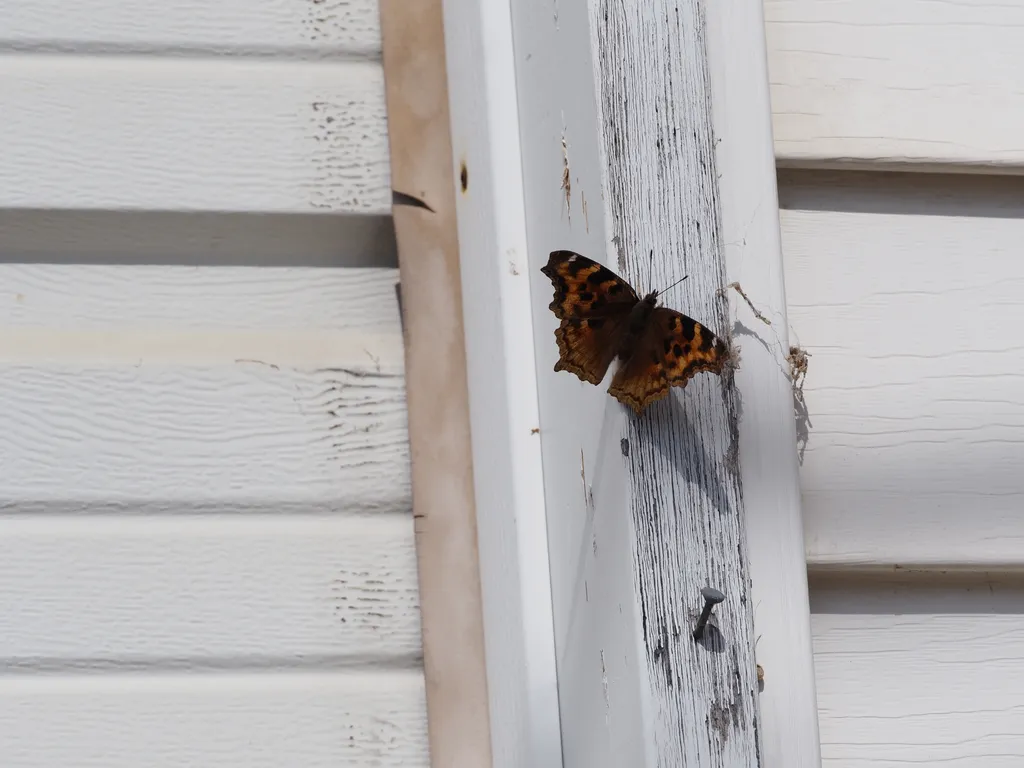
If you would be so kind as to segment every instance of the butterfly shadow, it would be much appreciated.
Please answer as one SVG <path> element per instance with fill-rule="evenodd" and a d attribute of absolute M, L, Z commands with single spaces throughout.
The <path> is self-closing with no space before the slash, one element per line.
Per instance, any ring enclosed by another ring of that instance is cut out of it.
<path fill-rule="evenodd" d="M 674 391 L 666 398 L 649 406 L 647 412 L 635 419 L 631 432 L 642 441 L 647 441 L 669 463 L 684 482 L 697 485 L 720 513 L 730 514 L 731 507 L 728 489 L 719 471 L 720 459 L 707 449 L 701 431 L 706 432 L 709 426 L 695 424 L 682 400 L 686 395 L 686 390 L 678 392 Z"/>

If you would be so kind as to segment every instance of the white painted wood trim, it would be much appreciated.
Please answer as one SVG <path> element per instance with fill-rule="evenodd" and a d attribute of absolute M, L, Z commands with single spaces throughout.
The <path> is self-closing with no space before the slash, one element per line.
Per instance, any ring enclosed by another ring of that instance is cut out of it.
<path fill-rule="evenodd" d="M 473 473 L 472 445 L 451 139 L 442 0 L 379 0 L 393 189 L 419 200 L 420 205 L 405 204 L 400 197 L 393 208 L 400 271 L 413 502 L 422 623 L 430 756 L 434 768 L 491 767 L 492 759 L 485 640 Z"/>
<path fill-rule="evenodd" d="M 744 562 L 742 510 L 732 451 L 733 393 L 720 378 L 703 374 L 637 419 L 599 388 L 551 370 L 558 356 L 552 333 L 557 322 L 548 309 L 553 286 L 539 271 L 552 249 L 569 248 L 610 266 L 644 291 L 689 273 L 690 279 L 671 294 L 671 303 L 723 333 L 728 324 L 727 302 L 715 293 L 726 281 L 722 255 L 702 2 L 613 3 L 596 0 L 589 3 L 513 4 L 517 71 L 535 335 L 565 768 L 616 766 L 757 766 L 758 715 L 749 584 Z M 708 642 L 696 643 L 689 636 L 701 604 L 700 588 L 710 583 L 728 593 Z"/>
<path fill-rule="evenodd" d="M 444 0 L 445 30 L 468 378 L 474 473 L 494 768 L 559 768 L 562 764 L 542 465 L 526 227 L 510 3 L 490 0 Z"/>
<path fill-rule="evenodd" d="M 821 764 L 798 464 L 793 385 L 788 374 L 789 342 L 762 0 L 717 0 L 707 4 L 709 66 L 712 86 L 722 218 L 722 231 L 729 282 L 737 282 L 771 324 L 762 323 L 738 293 L 731 291 L 733 343 L 741 349 L 742 361 L 735 378 L 742 405 L 739 426 L 739 451 L 756 641 L 755 654 L 766 675 L 760 692 L 762 765 L 767 767 L 814 768 Z"/>

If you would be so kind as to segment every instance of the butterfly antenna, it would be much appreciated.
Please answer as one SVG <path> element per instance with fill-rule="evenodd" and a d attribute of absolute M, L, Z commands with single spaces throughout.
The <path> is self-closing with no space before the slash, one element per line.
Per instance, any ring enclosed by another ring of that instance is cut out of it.
<path fill-rule="evenodd" d="M 669 290 L 682 282 L 687 279 L 688 275 L 685 276 L 671 284 L 666 288 L 662 290 L 658 291 L 659 295 L 664 294 Z"/>
<path fill-rule="evenodd" d="M 648 275 L 648 285 L 653 285 L 653 269 L 654 251 L 653 247 L 650 252 L 649 266 Z"/>

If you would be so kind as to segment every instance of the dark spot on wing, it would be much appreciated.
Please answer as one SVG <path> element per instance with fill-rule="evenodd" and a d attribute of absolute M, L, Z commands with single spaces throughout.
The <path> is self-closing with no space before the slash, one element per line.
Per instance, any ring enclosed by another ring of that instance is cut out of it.
<path fill-rule="evenodd" d="M 579 297 L 582 302 L 589 303 L 594 300 L 594 293 L 587 291 L 585 291 L 580 293 Z"/>
<path fill-rule="evenodd" d="M 623 286 L 618 282 L 614 282 L 608 290 L 609 294 L 613 295 L 617 295 L 623 291 Z"/>
<path fill-rule="evenodd" d="M 683 337 L 688 341 L 692 341 L 695 336 L 696 321 L 688 317 L 684 316 L 681 318 L 677 318 L 677 320 L 681 320 Z"/>
<path fill-rule="evenodd" d="M 680 345 L 676 344 L 673 348 L 672 353 L 678 358 L 683 356 L 684 351 Z"/>
<path fill-rule="evenodd" d="M 703 330 L 701 345 L 700 347 L 703 352 L 709 352 L 715 341 L 715 336 L 711 332 L 706 329 Z"/>
<path fill-rule="evenodd" d="M 670 338 L 665 340 L 664 347 L 664 351 L 666 355 L 671 352 L 673 344 Z"/>

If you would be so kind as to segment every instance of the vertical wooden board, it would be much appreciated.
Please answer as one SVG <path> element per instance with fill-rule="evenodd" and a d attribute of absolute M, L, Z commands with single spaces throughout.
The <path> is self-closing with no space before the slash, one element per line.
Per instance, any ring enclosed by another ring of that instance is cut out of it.
<path fill-rule="evenodd" d="M 526 220 L 524 208 L 511 3 L 474 0 L 445 0 L 445 31 L 458 214 L 461 278 L 478 532 L 494 768 L 562 768 L 562 755 L 538 406 Z"/>
<path fill-rule="evenodd" d="M 772 134 L 762 0 L 717 0 L 707 4 L 709 48 L 722 213 L 722 238 L 726 256 L 733 312 L 732 337 L 742 360 L 735 378 L 740 400 L 739 461 L 744 497 L 744 520 L 752 584 L 756 660 L 767 676 L 759 684 L 761 756 L 764 765 L 791 768 L 819 768 L 821 762 L 813 665 L 794 406 L 799 403 L 791 375 L 788 322 Z"/>
<path fill-rule="evenodd" d="M 582 383 L 572 375 L 551 372 L 559 356 L 552 333 L 555 322 L 548 307 L 552 294 L 551 283 L 540 271 L 552 249 L 571 248 L 604 261 L 606 249 L 600 143 L 588 6 L 584 3 L 550 3 L 543 0 L 512 3 L 526 213 L 539 401 L 555 641 L 564 768 L 603 765 L 645 765 L 641 689 L 643 685 L 631 547 L 614 545 L 632 541 L 625 489 L 625 474 L 618 442 L 623 417 L 601 389 Z M 621 615 L 610 623 L 587 602 L 600 599 Z M 600 567 L 594 565 L 595 553 L 601 553 Z"/>
<path fill-rule="evenodd" d="M 727 327 L 727 302 L 715 294 L 724 282 L 701 3 L 674 2 L 621 6 L 598 1 L 591 4 L 515 4 L 524 166 L 538 352 L 539 383 L 565 763 L 569 766 L 676 765 L 757 765 L 757 712 L 747 576 L 744 569 L 742 522 L 734 460 L 734 408 L 731 395 L 718 378 L 703 375 L 636 418 L 602 391 L 567 374 L 550 372 L 558 356 L 551 332 L 556 323 L 547 308 L 553 287 L 538 271 L 552 249 L 570 248 L 605 263 L 645 291 L 690 273 L 691 279 L 665 297 L 720 333 Z M 700 645 L 689 634 L 702 604 L 700 588 L 710 583 L 727 591 L 728 601 L 717 609 L 718 624 Z"/>
<path fill-rule="evenodd" d="M 431 760 L 436 768 L 490 767 L 492 758 L 469 407 L 458 238 L 442 0 L 381 0 L 380 6 L 393 189 L 426 205 L 393 205 L 401 277 L 413 501 L 420 586 Z"/>
<path fill-rule="evenodd" d="M 629 496 L 636 536 L 635 565 L 654 721 L 654 759 L 661 764 L 715 766 L 758 765 L 757 708 L 741 504 L 737 466 L 736 401 L 728 381 L 702 374 L 639 417 L 628 416 L 622 448 L 628 453 Z M 691 278 L 664 299 L 689 311 L 719 334 L 727 333 L 727 303 L 717 292 L 725 281 L 712 116 L 703 2 L 669 2 L 640 6 L 594 5 L 592 15 L 597 37 L 598 96 L 606 161 L 605 194 L 620 265 L 642 292 L 667 285 L 687 274 Z M 717 609 L 718 623 L 696 647 L 689 635 L 702 586 L 720 588 L 729 599 Z M 644 285 L 643 266 L 650 249 L 655 253 Z"/>

